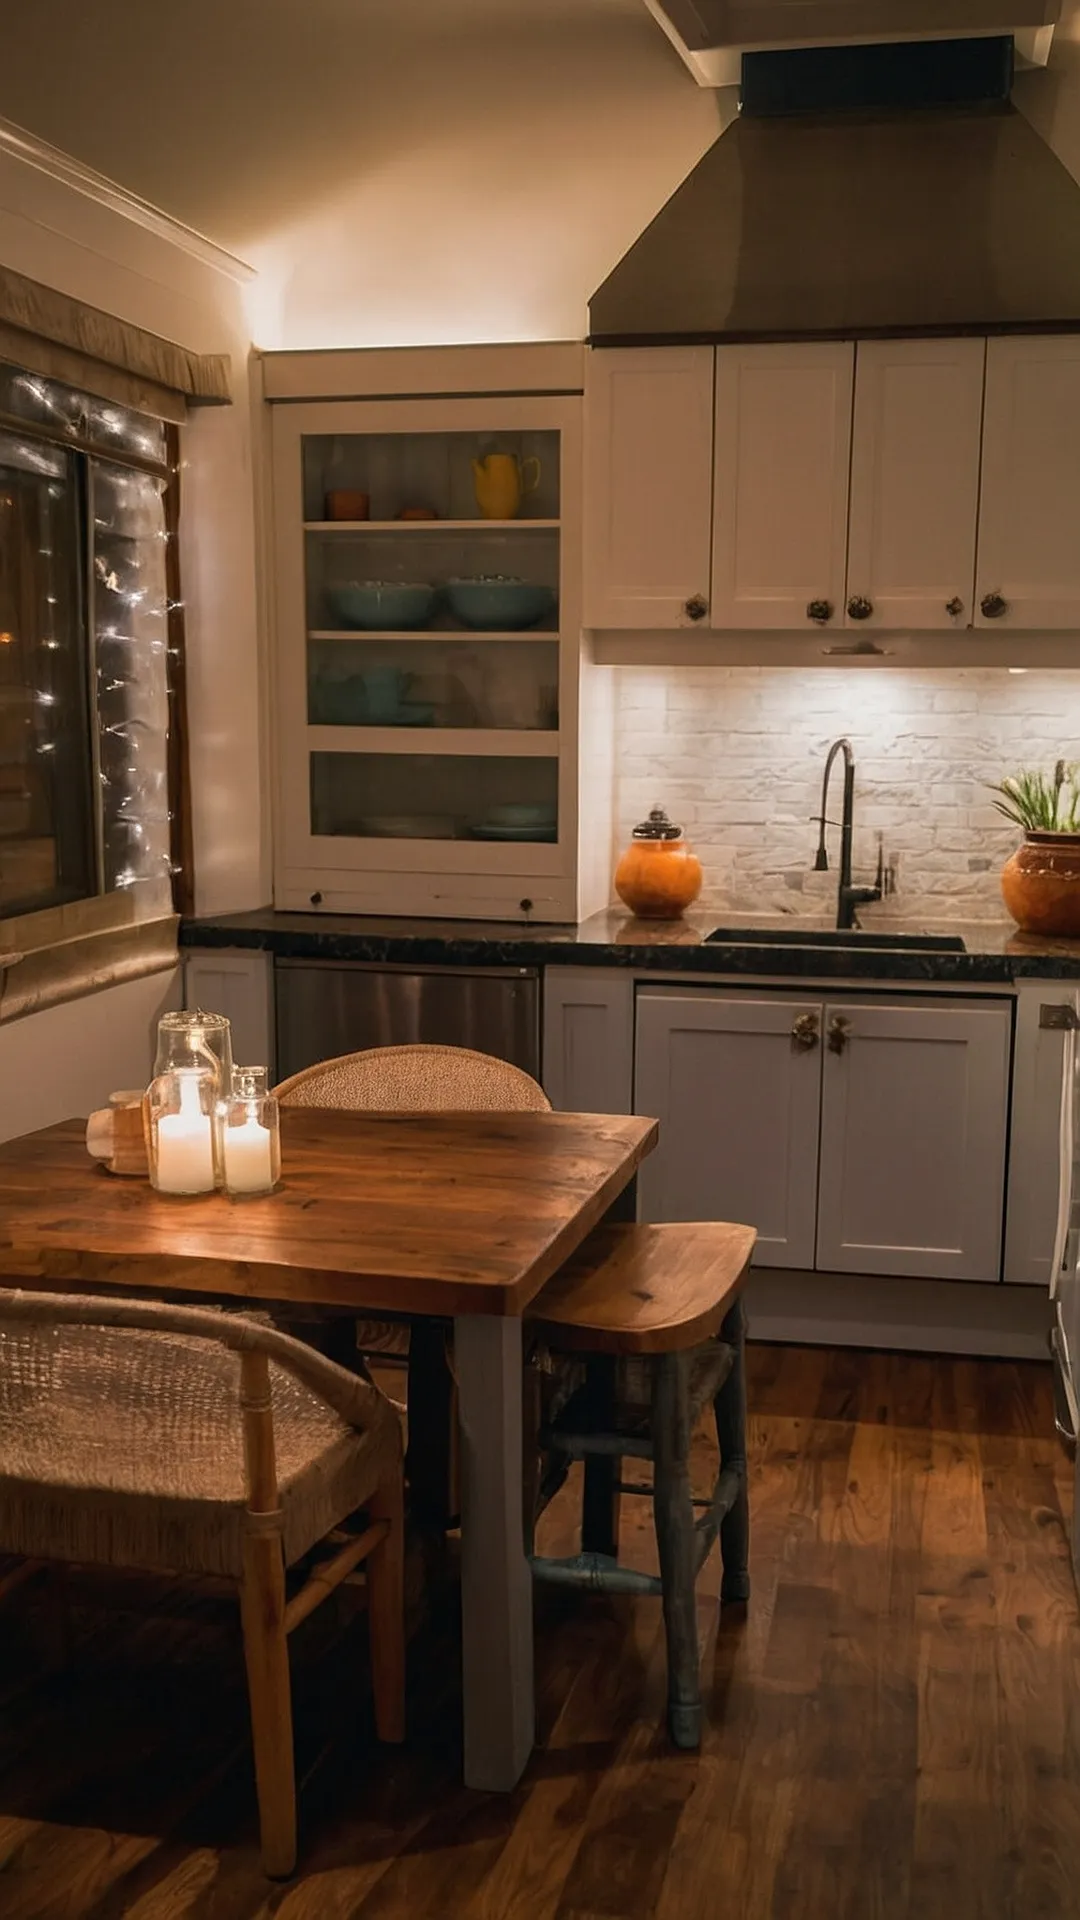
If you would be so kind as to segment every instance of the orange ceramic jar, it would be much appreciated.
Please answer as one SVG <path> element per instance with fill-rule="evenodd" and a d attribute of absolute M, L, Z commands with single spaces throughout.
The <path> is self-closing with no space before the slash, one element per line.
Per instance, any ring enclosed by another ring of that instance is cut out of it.
<path fill-rule="evenodd" d="M 1022 846 L 1008 859 L 1001 876 L 1002 893 L 1009 913 L 1023 931 L 1050 936 L 1080 938 L 1080 833 L 1029 831 Z"/>
<path fill-rule="evenodd" d="M 647 820 L 634 828 L 631 842 L 618 863 L 614 881 L 616 892 L 632 913 L 642 918 L 677 919 L 698 896 L 702 883 L 702 866 L 684 839 L 681 827 L 671 823 L 663 810 L 655 807 Z"/>

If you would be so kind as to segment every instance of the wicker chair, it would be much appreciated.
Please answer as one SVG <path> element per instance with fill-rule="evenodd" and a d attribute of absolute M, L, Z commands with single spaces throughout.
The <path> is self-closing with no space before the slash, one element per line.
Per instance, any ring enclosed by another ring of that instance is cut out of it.
<path fill-rule="evenodd" d="M 281 1104 L 379 1111 L 550 1111 L 550 1103 L 540 1086 L 524 1071 L 503 1060 L 464 1048 L 423 1043 L 366 1050 L 320 1062 L 286 1079 L 275 1089 Z M 382 1318 L 362 1320 L 355 1328 L 356 1345 L 366 1357 L 409 1363 L 408 1407 L 410 1442 L 408 1465 L 413 1511 L 433 1524 L 445 1527 L 456 1521 L 457 1498 L 455 1393 L 447 1364 L 447 1340 L 444 1330 L 427 1321 L 410 1326 Z"/>
<path fill-rule="evenodd" d="M 501 1059 L 464 1048 L 429 1044 L 414 1044 L 365 1050 L 318 1063 L 290 1077 L 276 1088 L 278 1100 L 287 1105 L 382 1111 L 550 1111 L 550 1104 L 539 1085 L 522 1070 Z"/>
<path fill-rule="evenodd" d="M 43 1561 L 83 1562 L 180 1574 L 223 1576 L 238 1583 L 250 1703 L 263 1863 L 268 1875 L 287 1877 L 296 1859 L 295 1786 L 287 1634 L 365 1560 L 375 1715 L 380 1738 L 399 1742 L 404 1734 L 403 1528 L 400 1425 L 377 1389 L 296 1340 L 244 1315 L 151 1302 L 19 1292 L 0 1294 L 0 1551 Z M 285 1570 L 326 1544 L 333 1550 L 287 1600 Z M 368 1518 L 361 1531 L 343 1532 L 340 1523 L 363 1507 Z"/>

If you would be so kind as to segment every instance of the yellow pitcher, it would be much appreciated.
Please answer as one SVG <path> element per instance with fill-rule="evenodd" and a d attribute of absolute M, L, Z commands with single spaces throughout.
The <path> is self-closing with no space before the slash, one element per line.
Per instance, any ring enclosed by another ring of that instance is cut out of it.
<path fill-rule="evenodd" d="M 522 461 L 513 453 L 491 452 L 484 459 L 474 458 L 472 462 L 476 500 L 482 517 L 493 519 L 513 519 L 519 515 L 523 494 L 536 489 L 540 482 L 541 469 L 539 460 L 534 456 Z"/>

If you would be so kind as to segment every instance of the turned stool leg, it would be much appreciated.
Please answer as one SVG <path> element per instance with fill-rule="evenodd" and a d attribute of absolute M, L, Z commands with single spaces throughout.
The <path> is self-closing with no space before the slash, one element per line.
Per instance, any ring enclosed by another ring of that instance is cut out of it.
<path fill-rule="evenodd" d="M 700 1744 L 702 1715 L 695 1593 L 696 1539 L 690 1481 L 689 1363 L 687 1354 L 669 1353 L 655 1359 L 652 1416 L 654 1456 L 654 1517 L 662 1584 L 662 1599 L 667 1649 L 669 1726 L 674 1744 L 681 1748 L 696 1748 Z"/>
<path fill-rule="evenodd" d="M 715 1419 L 721 1466 L 734 1469 L 739 1475 L 739 1491 L 720 1528 L 720 1549 L 722 1564 L 721 1602 L 746 1602 L 750 1593 L 748 1562 L 749 1542 L 749 1509 L 747 1475 L 745 1366 L 745 1310 L 739 1300 L 724 1319 L 720 1337 L 734 1349 L 735 1357 L 731 1370 L 715 1401 Z"/>

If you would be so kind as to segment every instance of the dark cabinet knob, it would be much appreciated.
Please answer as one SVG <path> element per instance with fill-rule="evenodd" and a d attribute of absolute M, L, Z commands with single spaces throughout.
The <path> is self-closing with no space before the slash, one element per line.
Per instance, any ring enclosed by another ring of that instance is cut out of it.
<path fill-rule="evenodd" d="M 314 891 L 310 897 L 310 904 L 317 907 L 322 904 L 323 896 L 322 891 Z"/>
<path fill-rule="evenodd" d="M 795 1017 L 791 1030 L 792 1047 L 794 1051 L 807 1052 L 814 1050 L 819 1042 L 819 1022 L 817 1014 L 813 1012 L 804 1012 Z"/>
<path fill-rule="evenodd" d="M 806 612 L 808 619 L 820 625 L 826 624 L 832 617 L 834 609 L 832 604 L 828 599 L 812 599 L 807 605 Z"/>
<path fill-rule="evenodd" d="M 999 591 L 992 591 L 983 596 L 980 605 L 983 616 L 988 619 L 998 619 L 1007 611 L 1008 603 Z"/>
<path fill-rule="evenodd" d="M 838 1055 L 842 1055 L 848 1044 L 851 1022 L 841 1014 L 837 1013 L 831 1017 L 828 1028 L 827 1043 L 830 1051 Z"/>
<path fill-rule="evenodd" d="M 958 596 L 954 596 L 946 602 L 945 611 L 952 618 L 958 618 L 964 613 L 964 601 Z"/>
<path fill-rule="evenodd" d="M 709 608 L 708 600 L 704 596 L 697 594 L 687 599 L 684 605 L 684 611 L 690 620 L 696 622 L 701 620 L 708 614 Z"/>
<path fill-rule="evenodd" d="M 873 609 L 872 602 L 864 596 L 856 595 L 850 598 L 847 605 L 847 612 L 850 619 L 861 621 L 867 619 L 872 615 Z"/>

